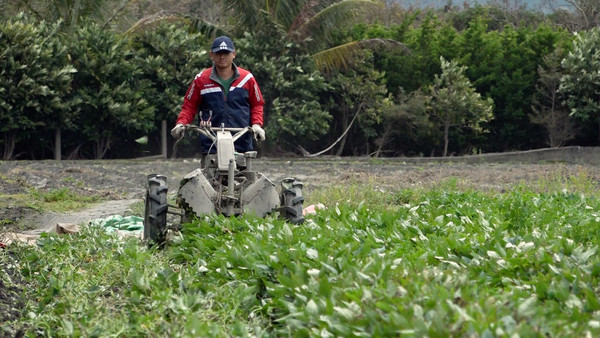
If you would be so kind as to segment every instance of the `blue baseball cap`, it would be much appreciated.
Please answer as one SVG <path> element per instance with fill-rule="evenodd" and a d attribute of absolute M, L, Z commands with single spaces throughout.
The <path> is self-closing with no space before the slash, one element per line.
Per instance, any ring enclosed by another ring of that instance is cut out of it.
<path fill-rule="evenodd" d="M 211 51 L 214 53 L 225 51 L 230 52 L 234 52 L 235 50 L 234 45 L 232 41 L 229 37 L 225 36 L 220 36 L 215 39 L 212 44 Z"/>

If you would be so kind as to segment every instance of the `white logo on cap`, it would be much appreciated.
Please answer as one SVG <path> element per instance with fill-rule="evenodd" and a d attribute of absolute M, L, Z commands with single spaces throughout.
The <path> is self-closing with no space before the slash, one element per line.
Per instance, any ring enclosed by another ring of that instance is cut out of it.
<path fill-rule="evenodd" d="M 220 44 L 219 48 L 220 46 L 220 49 L 228 49 L 228 47 L 225 41 L 224 41 Z"/>

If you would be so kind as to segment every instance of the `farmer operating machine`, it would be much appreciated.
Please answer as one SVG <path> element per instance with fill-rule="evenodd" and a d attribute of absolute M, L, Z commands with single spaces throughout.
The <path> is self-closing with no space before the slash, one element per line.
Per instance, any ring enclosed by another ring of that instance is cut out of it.
<path fill-rule="evenodd" d="M 253 132 L 251 127 L 237 128 L 212 127 L 206 123 L 201 123 L 200 126 L 186 125 L 186 132 L 197 132 L 210 138 L 216 148 L 216 154 L 208 154 L 201 167 L 187 174 L 180 182 L 175 205 L 169 205 L 167 197 L 168 188 L 166 176 L 155 174 L 148 175 L 145 202 L 144 239 L 161 245 L 165 242 L 168 230 L 179 230 L 182 224 L 190 221 L 194 217 L 213 214 L 221 214 L 227 216 L 237 216 L 250 213 L 262 218 L 273 212 L 293 223 L 302 223 L 304 219 L 302 213 L 303 198 L 301 182 L 293 178 L 287 178 L 282 181 L 279 188 L 263 174 L 252 169 L 252 161 L 256 158 L 257 152 L 253 151 L 242 153 L 235 152 L 234 142 L 246 133 Z M 167 224 L 167 213 L 180 216 L 180 224 Z"/>

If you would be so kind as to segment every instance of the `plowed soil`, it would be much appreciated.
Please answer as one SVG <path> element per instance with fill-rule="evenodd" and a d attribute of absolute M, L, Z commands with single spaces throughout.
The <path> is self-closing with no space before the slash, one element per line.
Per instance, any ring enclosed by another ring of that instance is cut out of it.
<path fill-rule="evenodd" d="M 542 181 L 566 179 L 570 177 L 583 175 L 596 182 L 600 182 L 600 167 L 553 163 L 538 164 L 506 163 L 471 164 L 426 162 L 420 163 L 410 163 L 400 160 L 379 160 L 350 158 L 338 159 L 272 159 L 262 158 L 254 161 L 253 169 L 261 172 L 276 183 L 287 177 L 295 177 L 304 183 L 304 194 L 309 200 L 311 191 L 330 184 L 347 184 L 355 182 L 367 182 L 386 191 L 415 187 L 430 186 L 453 178 L 459 186 L 502 192 L 512 188 L 517 184 L 535 185 Z M 192 159 L 163 160 L 39 161 L 14 161 L 0 162 L 0 193 L 4 195 L 25 194 L 33 189 L 41 192 L 66 188 L 83 196 L 100 196 L 105 201 L 114 201 L 107 207 L 73 212 L 70 220 L 77 221 L 77 216 L 84 218 L 90 213 L 90 218 L 99 217 L 111 212 L 121 211 L 135 200 L 141 200 L 145 193 L 146 175 L 156 173 L 167 176 L 170 192 L 176 191 L 180 178 L 199 167 L 199 161 Z M 26 230 L 42 228 L 50 221 L 55 221 L 65 216 L 39 212 L 32 206 L 13 204 L 0 201 L 0 231 Z"/>

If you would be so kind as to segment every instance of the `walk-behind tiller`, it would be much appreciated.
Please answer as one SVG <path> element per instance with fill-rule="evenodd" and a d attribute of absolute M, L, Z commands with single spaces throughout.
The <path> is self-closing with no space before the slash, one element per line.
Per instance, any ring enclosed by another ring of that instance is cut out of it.
<path fill-rule="evenodd" d="M 243 153 L 235 153 L 234 142 L 248 132 L 254 132 L 250 127 L 240 128 L 217 128 L 206 125 L 197 126 L 187 125 L 186 132 L 197 132 L 212 139 L 217 150 L 215 154 L 207 154 L 205 159 L 201 162 L 201 167 L 187 174 L 180 182 L 175 205 L 168 204 L 167 194 L 168 189 L 166 176 L 158 174 L 147 175 L 147 187 L 145 201 L 144 240 L 161 245 L 166 241 L 168 230 L 180 230 L 183 224 L 191 221 L 195 217 L 212 214 L 222 214 L 226 216 L 236 216 L 251 213 L 261 218 L 275 212 L 292 223 L 302 223 L 304 220 L 302 212 L 303 200 L 302 190 L 303 184 L 295 178 L 284 178 L 279 188 L 263 174 L 252 169 L 252 162 L 258 153 L 254 150 Z M 180 224 L 167 224 L 167 213 L 180 216 Z"/>

